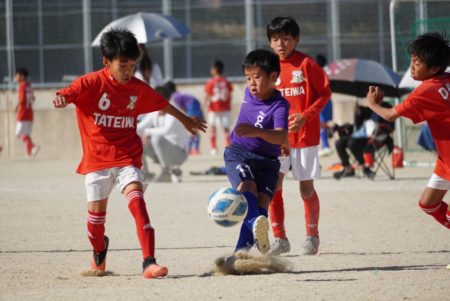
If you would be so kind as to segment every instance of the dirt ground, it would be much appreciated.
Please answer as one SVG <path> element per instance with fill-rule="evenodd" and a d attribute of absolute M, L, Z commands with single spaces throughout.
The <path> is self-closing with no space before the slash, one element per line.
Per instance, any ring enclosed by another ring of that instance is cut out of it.
<path fill-rule="evenodd" d="M 331 172 L 324 170 L 322 179 L 315 182 L 321 202 L 320 236 L 321 244 L 318 256 L 301 256 L 301 248 L 305 235 L 302 204 L 299 199 L 297 182 L 288 177 L 285 183 L 286 226 L 292 249 L 284 258 L 290 263 L 290 270 L 286 273 L 246 276 L 215 276 L 210 274 L 215 258 L 232 253 L 239 228 L 221 228 L 208 219 L 206 209 L 208 196 L 218 188 L 229 185 L 225 176 L 191 176 L 188 172 L 203 170 L 222 163 L 220 156 L 204 155 L 192 158 L 183 166 L 184 178 L 182 183 L 150 183 L 145 195 L 152 223 L 156 229 L 157 261 L 168 266 L 170 275 L 165 279 L 143 280 L 141 266 L 142 260 L 133 222 L 123 197 L 115 190 L 111 196 L 105 230 L 111 241 L 106 267 L 115 275 L 103 277 L 83 277 L 79 274 L 88 268 L 91 249 L 86 234 L 86 209 L 83 177 L 74 173 L 78 159 L 16 159 L 0 158 L 0 300 L 284 300 L 450 300 L 450 270 L 445 269 L 450 262 L 450 240 L 449 231 L 418 210 L 417 201 L 432 171 L 431 167 L 397 169 L 396 179 L 391 181 L 381 172 L 374 181 L 356 178 L 337 181 L 332 178 Z M 321 161 L 323 168 L 338 160 L 334 155 Z M 427 160 L 433 160 L 425 154 Z"/>

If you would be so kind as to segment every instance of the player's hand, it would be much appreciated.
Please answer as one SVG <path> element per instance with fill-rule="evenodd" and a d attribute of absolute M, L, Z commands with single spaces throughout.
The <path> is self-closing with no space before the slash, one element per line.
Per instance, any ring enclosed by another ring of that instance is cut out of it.
<path fill-rule="evenodd" d="M 306 120 L 302 114 L 300 114 L 296 113 L 296 114 L 289 115 L 288 120 L 288 128 L 290 132 L 296 132 L 305 124 Z"/>
<path fill-rule="evenodd" d="M 280 146 L 281 152 L 281 156 L 289 156 L 290 154 L 290 148 L 289 144 L 283 144 Z"/>
<path fill-rule="evenodd" d="M 67 103 L 64 96 L 60 95 L 57 95 L 53 100 L 53 104 L 55 108 L 65 108 L 67 105 Z"/>
<path fill-rule="evenodd" d="M 185 128 L 193 135 L 196 135 L 198 131 L 206 132 L 207 127 L 206 124 L 205 120 L 199 117 L 192 116 L 190 117 L 186 117 L 184 124 Z"/>
<path fill-rule="evenodd" d="M 384 95 L 383 91 L 378 87 L 376 86 L 369 86 L 369 90 L 367 95 L 367 99 L 368 105 L 369 107 L 374 104 L 379 104 L 383 101 Z"/>
<path fill-rule="evenodd" d="M 236 135 L 240 136 L 249 137 L 257 137 L 257 128 L 250 124 L 240 124 L 235 127 L 235 131 Z"/>

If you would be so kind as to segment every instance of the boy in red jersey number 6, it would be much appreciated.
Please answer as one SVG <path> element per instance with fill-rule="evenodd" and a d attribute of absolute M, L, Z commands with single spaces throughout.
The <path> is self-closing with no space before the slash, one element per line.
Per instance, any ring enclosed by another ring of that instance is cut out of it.
<path fill-rule="evenodd" d="M 411 58 L 410 66 L 412 78 L 419 81 L 424 81 L 402 103 L 393 108 L 385 108 L 380 105 L 383 99 L 383 94 L 379 87 L 370 86 L 367 96 L 368 106 L 378 115 L 389 121 L 393 121 L 401 116 L 409 118 L 415 123 L 426 121 L 434 138 L 438 156 L 435 169 L 428 183 L 419 200 L 419 206 L 425 213 L 430 215 L 445 227 L 450 229 L 450 213 L 447 203 L 442 200 L 450 187 L 450 74 L 445 71 L 450 62 L 450 50 L 449 43 L 439 33 L 426 33 L 417 38 L 407 47 Z"/>
<path fill-rule="evenodd" d="M 137 41 L 132 33 L 124 29 L 113 29 L 103 35 L 101 41 L 101 51 L 105 68 L 98 71 L 89 73 L 77 79 L 69 86 L 58 91 L 53 103 L 56 108 L 63 108 L 72 102 L 76 107 L 76 112 L 83 150 L 83 156 L 76 172 L 86 175 L 85 182 L 87 193 L 88 215 L 88 236 L 93 248 L 90 270 L 104 272 L 106 267 L 106 256 L 109 241 L 104 228 L 108 198 L 115 184 L 126 197 L 129 209 L 135 220 L 137 233 L 143 254 L 143 274 L 145 278 L 156 278 L 166 276 L 168 272 L 167 268 L 156 263 L 154 229 L 150 223 L 143 195 L 143 178 L 141 170 L 142 160 L 142 147 L 141 140 L 136 132 L 137 115 L 145 113 L 161 110 L 176 117 L 192 134 L 197 130 L 205 131 L 205 124 L 201 119 L 189 118 L 175 108 L 149 86 L 133 76 L 139 52 Z"/>
<path fill-rule="evenodd" d="M 310 57 L 300 52 L 295 49 L 300 39 L 300 28 L 294 19 L 290 17 L 275 17 L 267 26 L 266 31 L 270 46 L 280 59 L 281 72 L 275 86 L 288 101 L 290 105 L 289 118 L 289 139 L 290 155 L 280 158 L 281 167 L 277 187 L 269 208 L 269 213 L 275 238 L 270 252 L 273 256 L 291 251 L 284 227 L 284 207 L 282 195 L 282 185 L 284 176 L 292 166 L 292 173 L 295 180 L 299 181 L 300 193 L 303 200 L 305 210 L 306 236 L 303 248 L 303 255 L 313 255 L 318 252 L 319 244 L 318 224 L 319 218 L 319 199 L 314 187 L 314 179 L 320 178 L 320 170 L 318 153 L 320 137 L 320 111 L 324 108 L 331 96 L 329 81 L 323 69 Z"/>

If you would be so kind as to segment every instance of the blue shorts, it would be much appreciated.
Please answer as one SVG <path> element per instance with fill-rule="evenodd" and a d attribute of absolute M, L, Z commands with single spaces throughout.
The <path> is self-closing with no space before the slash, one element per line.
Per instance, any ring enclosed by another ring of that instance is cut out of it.
<path fill-rule="evenodd" d="M 268 195 L 271 200 L 272 198 L 277 184 L 280 165 L 278 158 L 269 158 L 251 152 L 240 146 L 233 144 L 225 149 L 224 156 L 226 170 L 228 178 L 233 188 L 237 188 L 240 183 L 247 180 L 255 181 L 258 193 L 264 193 Z"/>
<path fill-rule="evenodd" d="M 320 113 L 320 122 L 328 122 L 332 120 L 333 115 L 332 110 L 332 103 L 331 99 L 330 99 Z"/>

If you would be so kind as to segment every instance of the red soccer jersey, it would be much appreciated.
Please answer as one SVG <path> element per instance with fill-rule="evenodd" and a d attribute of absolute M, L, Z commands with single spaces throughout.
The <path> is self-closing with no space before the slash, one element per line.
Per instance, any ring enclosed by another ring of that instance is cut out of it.
<path fill-rule="evenodd" d="M 206 94 L 210 97 L 209 111 L 216 112 L 222 112 L 231 110 L 231 97 L 232 87 L 231 83 L 227 81 L 225 77 L 213 77 L 206 82 L 205 89 Z"/>
<path fill-rule="evenodd" d="M 78 173 L 83 174 L 108 168 L 132 165 L 140 168 L 142 164 L 141 160 L 142 154 L 142 143 L 136 132 L 137 115 L 159 110 L 165 107 L 169 103 L 148 85 L 134 77 L 126 84 L 120 84 L 112 76 L 106 68 L 98 71 L 87 74 L 79 78 L 66 88 L 60 90 L 56 93 L 65 97 L 67 102 L 72 103 L 76 106 L 76 112 L 83 150 L 83 157 L 77 169 Z"/>
<path fill-rule="evenodd" d="M 290 110 L 289 114 L 300 113 L 306 118 L 306 123 L 302 126 L 298 132 L 289 132 L 289 143 L 291 147 L 296 148 L 314 146 L 319 144 L 320 136 L 320 112 L 331 97 L 331 93 L 329 81 L 326 74 L 320 66 L 316 64 L 314 60 L 308 56 L 298 51 L 295 51 L 288 59 L 280 61 L 281 72 L 279 78 L 275 84 L 277 89 L 281 92 L 282 96 L 288 100 L 290 104 Z"/>
<path fill-rule="evenodd" d="M 18 88 L 18 99 L 19 103 L 17 115 L 17 121 L 32 121 L 33 119 L 33 114 L 32 105 L 35 99 L 31 84 L 30 84 L 26 82 L 21 82 Z"/>
<path fill-rule="evenodd" d="M 409 95 L 405 101 L 395 107 L 396 111 L 402 116 L 409 118 L 415 123 L 427 121 L 434 140 L 439 155 L 437 161 L 434 173 L 450 182 L 450 73 L 445 73 L 427 80 L 426 80 Z"/>

